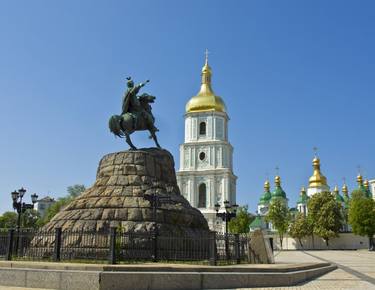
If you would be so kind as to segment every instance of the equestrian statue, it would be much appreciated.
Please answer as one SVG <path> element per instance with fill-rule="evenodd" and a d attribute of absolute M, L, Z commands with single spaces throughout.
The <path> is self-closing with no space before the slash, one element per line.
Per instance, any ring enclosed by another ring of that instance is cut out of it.
<path fill-rule="evenodd" d="M 148 80 L 135 86 L 131 77 L 127 77 L 127 89 L 124 95 L 122 105 L 122 111 L 121 115 L 112 115 L 109 121 L 109 129 L 114 135 L 125 139 L 133 151 L 137 149 L 133 144 L 129 135 L 136 131 L 148 130 L 150 133 L 150 139 L 152 138 L 158 148 L 161 148 L 159 144 L 155 133 L 159 130 L 154 125 L 155 119 L 152 113 L 152 108 L 150 103 L 154 103 L 156 97 L 145 93 L 138 96 L 140 89 L 146 85 L 150 81 Z"/>

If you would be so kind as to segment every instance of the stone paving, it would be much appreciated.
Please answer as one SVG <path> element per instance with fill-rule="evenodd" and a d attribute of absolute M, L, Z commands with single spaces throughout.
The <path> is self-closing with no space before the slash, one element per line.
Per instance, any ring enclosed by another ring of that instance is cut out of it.
<path fill-rule="evenodd" d="M 375 289 L 375 252 L 369 252 L 365 250 L 358 251 L 289 251 L 277 252 L 275 257 L 276 263 L 288 264 L 292 263 L 325 262 L 337 263 L 338 269 L 316 279 L 297 286 L 288 287 L 258 288 L 252 288 L 250 289 L 276 289 L 283 290 L 288 289 L 292 290 L 327 289 L 333 289 L 337 290 L 344 289 Z M 39 290 L 35 288 L 25 288 L 0 286 L 0 290 Z M 246 290 L 250 288 L 241 288 L 236 290 Z M 49 290 L 47 289 L 38 289 L 41 290 Z"/>
<path fill-rule="evenodd" d="M 297 286 L 289 287 L 265 288 L 250 288 L 253 289 L 284 289 L 297 290 L 320 289 L 333 289 L 337 290 L 342 289 L 375 289 L 375 252 L 369 252 L 365 250 L 358 251 L 289 251 L 277 252 L 275 257 L 276 263 L 311 262 L 321 262 L 323 261 L 337 264 L 338 269 L 316 279 Z M 236 289 L 239 290 L 246 290 L 244 289 Z"/>

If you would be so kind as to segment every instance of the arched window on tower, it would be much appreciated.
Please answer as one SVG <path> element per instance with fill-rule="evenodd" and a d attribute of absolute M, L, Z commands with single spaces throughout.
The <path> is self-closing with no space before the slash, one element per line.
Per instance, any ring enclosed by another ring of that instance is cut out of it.
<path fill-rule="evenodd" d="M 199 134 L 202 135 L 206 135 L 206 122 L 201 122 L 199 126 Z"/>
<path fill-rule="evenodd" d="M 199 191 L 198 204 L 198 208 L 206 208 L 206 185 L 207 184 L 203 183 L 199 185 Z"/>

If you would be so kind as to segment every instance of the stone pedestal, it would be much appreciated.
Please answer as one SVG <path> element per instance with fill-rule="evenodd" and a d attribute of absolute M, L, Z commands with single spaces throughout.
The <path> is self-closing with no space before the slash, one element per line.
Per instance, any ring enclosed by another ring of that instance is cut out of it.
<path fill-rule="evenodd" d="M 156 223 L 161 234 L 194 236 L 208 231 L 207 223 L 200 211 L 190 206 L 189 202 L 181 195 L 176 180 L 173 157 L 168 151 L 152 148 L 112 153 L 104 156 L 99 164 L 95 183 L 72 202 L 52 219 L 43 229 L 50 231 L 60 226 L 63 231 L 74 230 L 96 231 L 107 230 L 111 227 L 117 227 L 124 231 L 139 232 L 151 232 L 154 222 L 153 211 L 150 201 L 146 198 L 153 194 L 155 194 L 162 198 L 161 202 L 156 211 Z"/>

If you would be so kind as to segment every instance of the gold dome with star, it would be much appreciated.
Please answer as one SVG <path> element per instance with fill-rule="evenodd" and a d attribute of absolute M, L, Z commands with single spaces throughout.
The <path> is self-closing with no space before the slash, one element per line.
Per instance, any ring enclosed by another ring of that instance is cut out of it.
<path fill-rule="evenodd" d="M 208 63 L 208 57 L 206 52 L 205 64 L 202 69 L 202 73 L 201 86 L 200 90 L 197 95 L 191 98 L 186 105 L 186 113 L 202 112 L 211 111 L 221 112 L 226 113 L 226 107 L 224 102 L 220 96 L 215 95 L 211 85 L 211 81 L 212 71 Z"/>

